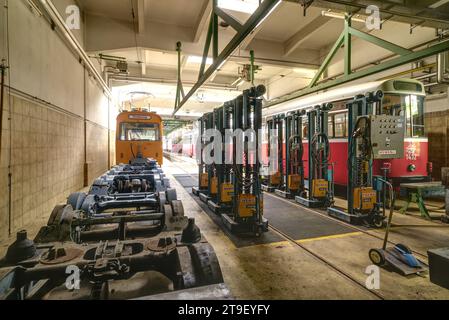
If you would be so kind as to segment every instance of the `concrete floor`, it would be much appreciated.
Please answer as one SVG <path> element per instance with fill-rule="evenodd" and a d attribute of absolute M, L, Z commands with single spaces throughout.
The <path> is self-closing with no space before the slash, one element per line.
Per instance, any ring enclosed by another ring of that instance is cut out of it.
<path fill-rule="evenodd" d="M 171 177 L 172 184 L 178 191 L 178 196 L 183 202 L 186 214 L 195 218 L 204 235 L 214 247 L 220 262 L 226 284 L 237 299 L 379 299 L 366 289 L 350 280 L 303 249 L 287 241 L 237 248 L 200 207 L 172 175 L 176 174 L 197 173 L 196 165 L 193 160 L 176 157 L 164 162 L 164 171 Z M 354 232 L 319 238 L 300 240 L 301 245 L 314 252 L 363 285 L 368 276 L 365 272 L 367 266 L 371 265 L 368 255 L 369 248 L 381 247 L 382 240 L 355 230 Z M 419 225 L 423 227 L 396 227 L 392 229 L 390 240 L 396 243 L 405 243 L 414 250 L 425 255 L 428 249 L 449 246 L 449 226 L 427 221 L 411 216 L 396 214 L 392 222 L 397 225 Z M 384 299 L 449 299 L 449 291 L 431 283 L 428 277 L 413 276 L 405 277 L 393 272 L 381 269 L 380 280 L 380 289 L 376 290 Z M 369 233 L 383 238 L 383 230 L 370 230 Z M 420 257 L 426 264 L 428 259 Z M 265 197 L 274 197 L 268 193 Z M 319 214 L 311 211 L 310 214 Z"/>
<path fill-rule="evenodd" d="M 195 160 L 176 157 L 170 161 L 165 158 L 163 168 L 171 180 L 172 187 L 176 188 L 178 196 L 183 202 L 186 215 L 194 217 L 203 234 L 213 246 L 219 259 L 226 284 L 235 298 L 240 299 L 378 299 L 380 298 L 293 243 L 286 241 L 237 248 L 228 237 L 211 219 L 173 176 L 177 174 L 194 174 L 198 172 Z M 369 249 L 382 246 L 381 240 L 361 232 L 356 231 L 333 236 L 298 240 L 305 248 L 312 251 L 361 284 L 364 284 L 368 276 L 365 272 L 366 267 L 371 264 L 368 255 Z M 411 224 L 423 227 L 396 227 L 392 229 L 390 240 L 396 243 L 400 242 L 405 243 L 417 252 L 424 254 L 430 248 L 449 246 L 449 226 L 427 221 L 411 216 L 395 214 L 393 222 L 398 225 Z M 430 283 L 428 277 L 411 276 L 406 278 L 396 273 L 381 269 L 380 280 L 380 289 L 376 290 L 384 299 L 449 299 L 449 291 Z M 46 221 L 46 216 L 40 221 L 28 229 L 29 237 L 33 238 L 40 228 Z M 7 247 L 14 239 L 0 245 L 0 254 L 4 255 Z M 369 233 L 383 238 L 383 230 L 370 230 Z M 324 214 L 312 211 L 309 214 Z M 268 193 L 265 197 L 274 197 Z M 304 209 L 298 205 L 298 210 Z"/>

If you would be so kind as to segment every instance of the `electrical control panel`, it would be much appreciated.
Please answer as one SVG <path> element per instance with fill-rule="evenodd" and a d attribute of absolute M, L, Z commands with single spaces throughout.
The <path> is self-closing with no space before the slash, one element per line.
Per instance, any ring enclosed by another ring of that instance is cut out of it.
<path fill-rule="evenodd" d="M 375 159 L 389 159 L 404 158 L 405 120 L 403 116 L 378 115 L 370 115 L 370 138 L 372 147 L 373 157 Z"/>

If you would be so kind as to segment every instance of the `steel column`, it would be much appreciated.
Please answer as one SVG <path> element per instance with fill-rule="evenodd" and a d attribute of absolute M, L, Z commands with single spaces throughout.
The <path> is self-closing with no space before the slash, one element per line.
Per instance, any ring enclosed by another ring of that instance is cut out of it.
<path fill-rule="evenodd" d="M 216 26 L 214 36 L 217 40 L 213 43 L 214 58 L 215 58 L 212 64 L 200 77 L 197 82 L 179 103 L 180 104 L 175 105 L 173 116 L 203 84 L 210 78 L 215 71 L 221 67 L 226 60 L 240 44 L 275 8 L 282 0 L 264 0 L 259 6 L 253 14 L 248 19 L 237 33 L 219 54 L 218 52 L 218 18 L 215 9 L 213 9 L 213 15 L 212 19 L 214 20 L 213 25 Z M 216 0 L 214 0 L 214 7 L 216 7 Z"/>

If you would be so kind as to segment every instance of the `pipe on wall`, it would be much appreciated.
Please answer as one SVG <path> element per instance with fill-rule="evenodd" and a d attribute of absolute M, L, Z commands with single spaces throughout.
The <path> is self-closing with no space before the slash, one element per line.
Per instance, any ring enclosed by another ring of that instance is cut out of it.
<path fill-rule="evenodd" d="M 1 72 L 0 81 L 0 159 L 1 159 L 2 139 L 2 132 L 3 126 L 2 128 L 3 120 L 4 98 L 5 77 L 6 70 L 6 67 L 3 62 L 0 66 L 0 74 Z"/>

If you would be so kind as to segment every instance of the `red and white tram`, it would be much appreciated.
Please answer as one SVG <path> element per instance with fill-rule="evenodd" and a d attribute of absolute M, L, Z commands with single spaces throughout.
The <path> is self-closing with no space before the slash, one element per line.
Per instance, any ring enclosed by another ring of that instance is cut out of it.
<path fill-rule="evenodd" d="M 331 161 L 334 165 L 333 179 L 336 185 L 345 186 L 347 182 L 348 134 L 348 111 L 346 105 L 357 95 L 380 90 L 384 92 L 383 102 L 375 108 L 376 114 L 404 115 L 406 119 L 406 133 L 404 158 L 388 160 L 375 160 L 373 164 L 373 175 L 383 175 L 380 169 L 386 165 L 390 167 L 388 177 L 396 185 L 402 182 L 412 182 L 429 181 L 431 172 L 431 165 L 428 161 L 428 140 L 425 136 L 424 117 L 424 108 L 425 92 L 422 82 L 410 79 L 393 79 L 348 86 L 298 98 L 278 104 L 273 107 L 265 109 L 263 113 L 265 119 L 273 115 L 280 114 L 296 110 L 307 109 L 325 103 L 332 103 L 334 107 L 329 113 L 328 132 L 330 147 Z M 307 132 L 307 117 L 304 117 L 303 125 L 305 176 L 306 180 L 308 176 L 307 157 L 308 153 Z M 265 121 L 264 132 L 264 155 L 268 147 Z M 284 149 L 283 159 L 285 159 L 285 140 Z M 267 159 L 263 159 L 265 164 Z"/>

